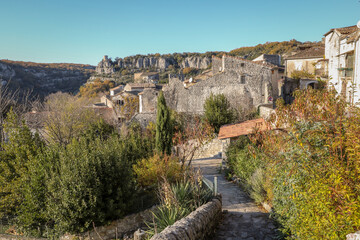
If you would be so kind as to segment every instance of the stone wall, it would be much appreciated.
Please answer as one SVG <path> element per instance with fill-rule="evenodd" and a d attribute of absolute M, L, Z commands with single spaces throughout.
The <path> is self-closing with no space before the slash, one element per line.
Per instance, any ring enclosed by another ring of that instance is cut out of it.
<path fill-rule="evenodd" d="M 211 141 L 200 148 L 196 151 L 194 155 L 194 159 L 205 158 L 213 157 L 213 156 L 217 155 L 221 155 L 222 149 L 222 142 L 216 137 Z"/>
<path fill-rule="evenodd" d="M 222 213 L 222 208 L 221 197 L 214 199 L 210 202 L 200 207 L 191 213 L 191 214 L 165 229 L 160 233 L 153 236 L 150 240 L 170 240 L 187 239 L 194 240 L 209 239 L 212 235 L 217 225 L 220 221 Z"/>
<path fill-rule="evenodd" d="M 122 239 L 125 235 L 130 234 L 140 228 L 144 226 L 144 221 L 152 221 L 152 215 L 151 211 L 155 211 L 153 210 L 157 207 L 153 207 L 142 212 L 134 214 L 129 215 L 119 220 L 114 221 L 110 224 L 106 226 L 96 227 L 96 231 L 94 230 L 84 233 L 80 235 L 65 235 L 60 238 L 60 240 L 88 240 L 97 239 L 108 240 L 118 238 Z"/>
<path fill-rule="evenodd" d="M 195 84 L 186 88 L 180 80 L 176 79 L 170 79 L 168 84 L 163 89 L 166 101 L 171 108 L 179 112 L 194 114 L 203 114 L 204 110 L 203 106 L 206 99 L 212 94 L 224 94 L 229 101 L 232 107 L 237 108 L 250 109 L 254 107 L 267 102 L 268 96 L 271 96 L 271 69 L 261 64 L 255 63 L 237 58 L 231 57 L 224 57 L 225 68 L 224 72 L 218 73 L 208 79 Z M 219 64 L 217 59 L 214 64 L 213 69 L 217 68 Z M 244 75 L 245 79 L 241 79 Z"/>
<path fill-rule="evenodd" d="M 275 113 L 275 110 L 273 108 L 273 104 L 271 104 L 267 105 L 259 106 L 259 111 L 260 117 L 264 118 L 265 119 L 269 118 L 271 114 Z"/>
<path fill-rule="evenodd" d="M 222 59 L 217 57 L 213 57 L 212 60 L 212 70 L 214 75 L 222 71 L 223 70 L 222 67 Z"/>

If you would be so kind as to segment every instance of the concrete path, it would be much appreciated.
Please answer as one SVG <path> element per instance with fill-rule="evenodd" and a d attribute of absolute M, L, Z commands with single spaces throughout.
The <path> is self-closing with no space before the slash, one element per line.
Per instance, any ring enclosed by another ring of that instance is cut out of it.
<path fill-rule="evenodd" d="M 276 233 L 275 235 L 276 230 L 272 220 L 269 219 L 269 214 L 264 210 L 256 205 L 239 186 L 226 180 L 224 176 L 218 172 L 222 161 L 223 160 L 216 158 L 208 158 L 202 159 L 193 160 L 192 165 L 196 168 L 200 168 L 204 176 L 213 182 L 214 176 L 218 176 L 218 190 L 222 196 L 223 209 L 224 213 L 222 222 L 221 222 L 213 239 L 216 240 L 231 240 L 235 239 L 254 240 L 266 240 L 275 239 Z"/>

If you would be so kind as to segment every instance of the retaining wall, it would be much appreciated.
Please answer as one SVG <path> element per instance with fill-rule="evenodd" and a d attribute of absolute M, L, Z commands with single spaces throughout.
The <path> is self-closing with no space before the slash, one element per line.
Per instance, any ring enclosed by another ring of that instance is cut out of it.
<path fill-rule="evenodd" d="M 216 197 L 210 202 L 200 207 L 194 211 L 186 217 L 178 221 L 174 224 L 164 229 L 162 232 L 155 235 L 150 239 L 153 240 L 188 240 L 186 239 L 193 240 L 209 239 L 213 234 L 217 225 L 220 221 L 222 213 L 222 207 L 221 196 Z"/>

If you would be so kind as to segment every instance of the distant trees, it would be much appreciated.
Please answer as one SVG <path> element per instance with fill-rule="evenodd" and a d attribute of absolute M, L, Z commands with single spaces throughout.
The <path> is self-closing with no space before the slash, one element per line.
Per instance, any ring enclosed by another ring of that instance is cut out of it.
<path fill-rule="evenodd" d="M 205 100 L 204 107 L 205 113 L 205 117 L 210 124 L 215 130 L 216 133 L 218 133 L 221 126 L 225 124 L 231 123 L 235 118 L 235 112 L 230 106 L 230 104 L 224 94 L 220 94 L 216 95 L 212 94 Z"/>
<path fill-rule="evenodd" d="M 157 107 L 157 111 L 156 132 L 156 141 L 155 145 L 156 149 L 159 153 L 165 153 L 169 155 L 171 154 L 172 138 L 172 126 L 170 112 L 166 104 L 166 102 L 162 91 L 160 91 L 158 98 Z"/>
<path fill-rule="evenodd" d="M 112 81 L 107 80 L 103 81 L 100 81 L 100 79 L 96 79 L 93 83 L 91 83 L 84 85 L 80 87 L 79 95 L 82 97 L 88 97 L 90 98 L 95 97 L 100 93 L 104 92 L 109 91 L 110 88 L 114 87 L 114 82 Z"/>

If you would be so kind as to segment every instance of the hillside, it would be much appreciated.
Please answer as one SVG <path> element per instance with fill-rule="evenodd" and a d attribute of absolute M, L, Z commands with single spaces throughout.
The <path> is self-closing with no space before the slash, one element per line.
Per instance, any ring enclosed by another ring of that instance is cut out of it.
<path fill-rule="evenodd" d="M 94 71 L 94 67 L 89 65 L 65 63 L 41 63 L 27 62 L 4 60 L 0 60 L 0 79 L 3 85 L 8 82 L 12 89 L 18 89 L 21 91 L 31 90 L 33 94 L 43 97 L 51 93 L 59 91 L 66 92 L 77 92 L 82 84 L 86 82 L 86 81 Z"/>
<path fill-rule="evenodd" d="M 276 54 L 284 56 L 289 55 L 295 50 L 296 50 L 298 46 L 299 46 L 305 43 L 303 43 L 293 39 L 294 40 L 279 42 L 268 42 L 264 44 L 259 44 L 255 46 L 247 47 L 243 47 L 232 50 L 229 53 L 229 55 L 236 56 L 246 57 L 247 59 L 252 60 L 263 54 Z"/>

